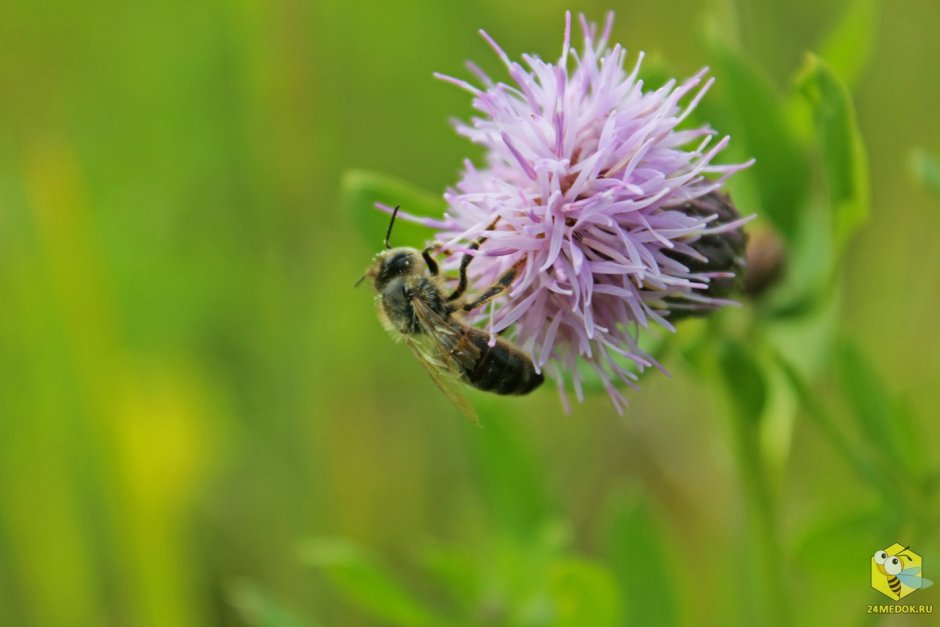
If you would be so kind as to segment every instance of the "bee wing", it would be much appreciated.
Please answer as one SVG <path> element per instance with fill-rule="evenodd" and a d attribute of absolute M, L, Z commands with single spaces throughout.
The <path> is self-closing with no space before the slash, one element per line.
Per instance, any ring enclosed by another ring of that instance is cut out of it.
<path fill-rule="evenodd" d="M 474 423 L 479 424 L 479 420 L 473 408 L 458 387 L 458 382 L 452 368 L 435 353 L 440 353 L 436 348 L 428 351 L 428 346 L 408 336 L 406 343 L 420 363 L 441 391 L 457 408 L 463 414 Z"/>
<path fill-rule="evenodd" d="M 478 423 L 478 418 L 469 403 L 460 391 L 458 381 L 465 370 L 473 367 L 480 357 L 478 348 L 470 342 L 461 342 L 463 331 L 458 323 L 447 319 L 433 310 L 422 299 L 413 299 L 411 303 L 416 316 L 424 332 L 423 341 L 416 338 L 409 338 L 409 343 L 413 351 L 437 384 L 449 399 L 472 421 Z"/>
<path fill-rule="evenodd" d="M 933 582 L 927 579 L 923 579 L 920 575 L 921 567 L 911 567 L 906 569 L 897 575 L 902 584 L 912 588 L 925 588 L 931 586 Z"/>
<path fill-rule="evenodd" d="M 438 353 L 449 369 L 453 370 L 458 377 L 466 370 L 473 370 L 481 356 L 481 350 L 471 342 L 464 341 L 465 330 L 462 325 L 453 319 L 448 319 L 433 310 L 423 301 L 419 299 L 412 300 L 413 310 L 426 334 L 436 346 Z"/>

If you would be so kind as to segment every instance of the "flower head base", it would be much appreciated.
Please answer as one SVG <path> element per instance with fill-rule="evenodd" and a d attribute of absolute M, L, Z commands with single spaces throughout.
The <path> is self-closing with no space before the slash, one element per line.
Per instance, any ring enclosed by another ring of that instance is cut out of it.
<path fill-rule="evenodd" d="M 615 382 L 635 387 L 636 372 L 658 364 L 636 344 L 639 331 L 653 323 L 671 331 L 672 312 L 711 309 L 729 303 L 710 287 L 731 277 L 736 265 L 709 259 L 708 238 L 737 231 L 744 221 L 719 210 L 730 202 L 718 192 L 727 177 L 751 164 L 717 165 L 712 161 L 729 142 L 707 127 L 679 128 L 711 85 L 704 70 L 679 85 L 673 80 L 655 90 L 646 90 L 638 75 L 642 53 L 629 73 L 624 68 L 626 53 L 619 44 L 607 49 L 612 15 L 600 33 L 581 16 L 584 44 L 580 53 L 570 47 L 571 17 L 568 13 L 561 56 L 555 64 L 523 54 L 526 67 L 512 61 L 487 34 L 482 33 L 504 63 L 514 84 L 497 83 L 474 65 L 469 65 L 483 87 L 443 75 L 438 77 L 470 92 L 479 117 L 455 124 L 458 132 L 486 149 L 486 164 L 478 168 L 468 160 L 458 185 L 444 194 L 450 208 L 442 220 L 416 219 L 438 230 L 437 237 L 451 254 L 444 265 L 453 269 L 474 239 L 486 237 L 469 268 L 473 287 L 487 289 L 509 268 L 523 261 L 524 270 L 505 297 L 480 313 L 492 335 L 510 329 L 519 345 L 557 382 L 567 409 L 566 378 L 581 400 L 583 395 L 577 362 L 580 357 L 595 369 L 620 413 L 627 402 Z"/>

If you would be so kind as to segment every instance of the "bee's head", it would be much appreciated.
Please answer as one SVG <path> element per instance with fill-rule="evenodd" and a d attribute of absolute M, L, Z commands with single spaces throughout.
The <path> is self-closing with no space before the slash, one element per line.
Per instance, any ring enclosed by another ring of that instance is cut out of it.
<path fill-rule="evenodd" d="M 885 576 L 894 576 L 901 572 L 904 568 L 904 560 L 911 560 L 910 556 L 905 553 L 908 547 L 906 547 L 900 551 L 894 554 L 888 554 L 887 550 L 879 551 L 874 554 L 873 559 L 878 570 Z"/>
<path fill-rule="evenodd" d="M 423 271 L 422 261 L 420 252 L 416 249 L 408 247 L 401 247 L 383 251 L 377 255 L 365 276 L 373 281 L 376 289 L 380 291 L 389 281 L 396 278 L 419 274 Z"/>
<path fill-rule="evenodd" d="M 421 273 L 422 269 L 420 252 L 414 248 L 406 247 L 390 248 L 389 240 L 396 217 L 400 206 L 396 206 L 391 216 L 384 242 L 384 250 L 375 256 L 372 264 L 356 284 L 367 278 L 372 280 L 376 289 L 380 291 L 392 279 Z"/>

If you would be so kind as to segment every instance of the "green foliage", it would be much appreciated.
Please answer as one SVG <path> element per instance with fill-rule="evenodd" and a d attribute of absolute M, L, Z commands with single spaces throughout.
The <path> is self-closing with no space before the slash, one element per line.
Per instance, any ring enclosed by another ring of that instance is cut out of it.
<path fill-rule="evenodd" d="M 232 587 L 229 594 L 231 602 L 237 609 L 246 625 L 250 627 L 317 627 L 310 621 L 301 619 L 293 612 L 274 599 L 251 584 L 246 582 L 242 582 Z"/>
<path fill-rule="evenodd" d="M 375 558 L 356 545 L 344 539 L 324 538 L 306 542 L 301 546 L 300 557 L 302 562 L 320 569 L 337 591 L 351 604 L 384 623 L 412 627 L 431 626 L 445 624 L 444 620 L 405 589 L 389 571 L 378 564 Z"/>
<path fill-rule="evenodd" d="M 607 570 L 595 563 L 582 559 L 568 558 L 557 560 L 553 563 L 549 572 L 549 589 L 555 606 L 555 616 L 551 623 L 560 627 L 578 627 L 586 625 L 601 627 L 613 627 L 621 624 L 622 617 L 621 601 L 615 581 Z"/>
<path fill-rule="evenodd" d="M 805 157 L 790 124 L 782 99 L 767 76 L 747 55 L 725 44 L 718 34 L 713 34 L 708 41 L 715 60 L 715 71 L 722 81 L 720 88 L 725 96 L 727 106 L 734 108 L 736 142 L 743 141 L 746 153 L 757 157 L 752 172 L 757 181 L 760 213 L 772 222 L 782 235 L 792 242 L 798 234 L 800 213 L 806 199 L 809 175 Z"/>
<path fill-rule="evenodd" d="M 399 625 L 484 624 L 507 624 L 527 626 L 558 625 L 619 625 L 622 607 L 614 577 L 601 563 L 570 553 L 570 539 L 565 526 L 553 523 L 541 480 L 534 474 L 535 462 L 514 431 L 512 417 L 501 413 L 497 405 L 484 402 L 481 413 L 489 418 L 474 443 L 474 456 L 491 516 L 489 524 L 495 541 L 474 552 L 440 543 L 425 544 L 415 555 L 427 576 L 444 598 L 438 610 L 409 591 L 366 550 L 344 539 L 318 539 L 305 542 L 300 553 L 302 561 L 322 572 L 339 596 L 359 610 L 384 623 Z"/>
<path fill-rule="evenodd" d="M 634 497 L 625 499 L 614 508 L 606 536 L 606 549 L 610 563 L 619 584 L 621 598 L 626 599 L 627 617 L 625 624 L 638 627 L 653 624 L 665 627 L 679 624 L 679 614 L 674 579 L 661 521 L 654 514 L 645 500 Z"/>
<path fill-rule="evenodd" d="M 792 551 L 793 569 L 801 575 L 794 583 L 794 594 L 804 598 L 825 589 L 826 594 L 838 599 L 849 598 L 855 595 L 860 584 L 867 584 L 864 567 L 860 576 L 860 564 L 867 567 L 866 558 L 877 549 L 870 548 L 873 543 L 872 538 L 895 537 L 899 529 L 884 525 L 884 513 L 871 506 L 846 509 L 837 513 L 820 511 L 818 519 L 810 521 L 805 530 L 797 533 Z M 812 625 L 827 624 L 841 624 L 845 619 L 845 609 L 839 603 L 815 604 L 798 603 L 794 605 L 794 614 L 798 624 Z"/>
<path fill-rule="evenodd" d="M 443 543 L 435 541 L 425 543 L 418 548 L 416 559 L 422 569 L 439 590 L 449 599 L 454 611 L 462 615 L 470 616 L 477 612 L 482 599 L 486 596 L 492 580 L 479 568 L 480 555 L 470 549 L 456 546 L 449 546 Z"/>
<path fill-rule="evenodd" d="M 400 204 L 402 211 L 417 216 L 441 219 L 446 206 L 442 197 L 420 189 L 400 179 L 381 173 L 359 170 L 349 170 L 342 175 L 341 184 L 344 209 L 349 212 L 367 243 L 381 247 L 388 225 L 388 217 L 375 207 L 377 202 L 393 207 Z M 391 246 L 406 245 L 421 247 L 431 232 L 422 226 L 406 220 L 398 220 L 395 225 Z"/>
<path fill-rule="evenodd" d="M 850 86 L 855 86 L 870 60 L 875 43 L 878 19 L 882 4 L 880 0 L 843 0 L 843 12 L 836 24 L 826 35 L 820 47 L 820 55 L 832 69 L 839 76 Z"/>
<path fill-rule="evenodd" d="M 550 506 L 541 481 L 537 463 L 517 432 L 512 417 L 492 399 L 487 399 L 480 404 L 481 414 L 487 416 L 481 436 L 472 440 L 471 447 L 476 470 L 488 509 L 497 529 L 520 538 L 527 538 L 540 523 L 548 517 Z"/>
<path fill-rule="evenodd" d="M 904 411 L 903 405 L 885 390 L 885 384 L 859 348 L 850 342 L 843 342 L 837 357 L 838 372 L 844 395 L 850 407 L 858 429 L 874 457 L 880 461 L 884 467 L 902 473 L 906 480 L 916 479 L 924 470 L 925 455 L 923 438 L 915 432 L 915 427 L 908 412 Z"/>
<path fill-rule="evenodd" d="M 823 167 L 828 188 L 836 250 L 841 251 L 858 228 L 866 221 L 869 211 L 869 181 L 867 159 L 863 142 L 857 123 L 853 104 L 847 88 L 821 59 L 809 54 L 797 78 L 797 86 L 811 107 L 816 126 Z"/>
<path fill-rule="evenodd" d="M 805 415 L 826 437 L 843 461 L 851 465 L 857 476 L 867 484 L 879 490 L 880 494 L 886 501 L 895 502 L 894 486 L 852 440 L 848 439 L 809 386 L 803 376 L 789 363 L 784 359 L 780 359 L 779 364 L 795 394 Z"/>
<path fill-rule="evenodd" d="M 596 561 L 572 554 L 565 546 L 569 543 L 559 537 L 557 525 L 540 525 L 542 533 L 493 544 L 472 555 L 458 548 L 437 544 L 426 547 L 421 553 L 420 564 L 444 597 L 440 602 L 450 610 L 431 610 L 430 605 L 405 590 L 389 572 L 379 567 L 374 556 L 345 540 L 323 539 L 307 542 L 301 549 L 301 560 L 321 570 L 344 602 L 385 625 L 450 625 L 507 624 L 533 627 L 591 625 L 599 627 L 621 625 L 622 603 L 612 573 Z"/>
<path fill-rule="evenodd" d="M 719 357 L 721 369 L 729 391 L 728 397 L 739 418 L 744 421 L 756 423 L 760 420 L 767 402 L 767 387 L 761 367 L 751 352 L 741 343 L 729 340 L 723 344 Z"/>

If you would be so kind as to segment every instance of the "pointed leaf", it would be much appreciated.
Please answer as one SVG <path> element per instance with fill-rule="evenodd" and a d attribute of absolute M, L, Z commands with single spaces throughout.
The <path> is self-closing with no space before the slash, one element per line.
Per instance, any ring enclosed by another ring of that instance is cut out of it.
<path fill-rule="evenodd" d="M 387 229 L 389 216 L 375 207 L 376 203 L 380 202 L 393 207 L 399 204 L 403 211 L 416 216 L 441 219 L 447 206 L 441 195 L 432 193 L 392 176 L 376 172 L 360 170 L 349 170 L 344 173 L 341 182 L 341 191 L 345 209 L 350 212 L 365 240 L 377 248 L 382 244 Z M 403 219 L 396 221 L 391 242 L 393 246 L 408 245 L 419 247 L 431 237 L 431 230 L 423 226 Z"/>
<path fill-rule="evenodd" d="M 839 76 L 849 85 L 855 85 L 870 59 L 878 23 L 878 15 L 881 8 L 881 0 L 843 0 L 843 13 L 825 39 L 820 48 L 820 55 Z"/>
<path fill-rule="evenodd" d="M 809 55 L 796 81 L 798 89 L 812 110 L 829 192 L 830 208 L 832 214 L 833 234 L 837 254 L 841 252 L 849 239 L 866 220 L 869 212 L 869 181 L 867 160 L 863 140 L 857 124 L 853 103 L 846 87 L 826 64 L 818 57 Z"/>
<path fill-rule="evenodd" d="M 916 436 L 916 425 L 911 415 L 888 391 L 872 365 L 855 345 L 845 341 L 838 353 L 838 371 L 842 389 L 848 401 L 860 432 L 876 455 L 889 467 L 897 471 L 904 471 L 909 479 L 916 474 L 920 460 L 924 459 L 922 438 Z"/>
<path fill-rule="evenodd" d="M 449 599 L 465 611 L 470 611 L 480 597 L 483 584 L 478 554 L 467 549 L 435 543 L 428 543 L 420 549 L 419 560 L 424 570 L 435 584 L 446 592 Z"/>
<path fill-rule="evenodd" d="M 678 609 L 674 582 L 666 553 L 667 542 L 662 533 L 662 528 L 644 500 L 638 496 L 617 505 L 613 512 L 613 516 L 607 536 L 607 562 L 613 568 L 621 589 L 621 594 L 627 601 L 627 625 L 655 625 L 667 627 L 678 623 Z"/>
<path fill-rule="evenodd" d="M 349 603 L 375 619 L 388 624 L 416 627 L 446 624 L 447 621 L 438 616 L 402 586 L 391 573 L 377 563 L 373 556 L 354 544 L 342 539 L 321 538 L 305 542 L 300 548 L 300 558 L 302 562 L 320 569 L 339 594 Z"/>
<path fill-rule="evenodd" d="M 893 538 L 899 531 L 892 521 L 892 512 L 886 512 L 884 507 L 855 508 L 843 506 L 834 511 L 819 508 L 807 522 L 807 528 L 798 532 L 795 536 L 792 551 L 792 572 L 800 572 L 801 590 L 826 589 L 830 599 L 834 597 L 843 598 L 857 592 L 867 558 L 884 546 L 877 546 L 877 538 Z M 814 625 L 836 625 L 843 620 L 844 610 L 836 604 L 807 595 L 806 601 L 796 604 L 796 617 L 807 619 L 793 624 Z"/>
<path fill-rule="evenodd" d="M 539 470 L 532 449 L 517 432 L 516 421 L 500 401 L 482 397 L 478 405 L 483 428 L 471 438 L 472 448 L 482 486 L 482 490 L 494 520 L 493 525 L 498 531 L 509 534 L 519 540 L 535 543 L 538 539 L 533 533 L 533 529 L 539 528 L 549 516 L 550 509 Z"/>
<path fill-rule="evenodd" d="M 886 502 L 900 505 L 892 478 L 884 475 L 855 441 L 845 435 L 798 370 L 789 363 L 782 356 L 777 355 L 777 363 L 793 390 L 807 417 L 827 438 L 832 446 L 853 469 L 862 480 L 880 491 Z"/>
<path fill-rule="evenodd" d="M 555 617 L 551 624 L 560 627 L 612 627 L 622 624 L 622 608 L 620 596 L 613 578 L 610 572 L 598 564 L 584 559 L 567 558 L 556 561 L 550 569 L 550 593 L 555 611 Z"/>
<path fill-rule="evenodd" d="M 750 170 L 757 181 L 762 214 L 770 220 L 788 241 L 795 239 L 808 185 L 808 172 L 805 157 L 788 119 L 782 98 L 767 75 L 745 55 L 725 44 L 717 35 L 712 35 L 709 43 L 716 62 L 716 92 L 721 93 L 736 115 L 737 124 L 733 128 L 723 129 L 733 133 L 735 142 L 743 141 L 747 147 L 747 153 L 757 160 Z"/>
<path fill-rule="evenodd" d="M 238 611 L 243 621 L 250 627 L 315 627 L 308 621 L 302 621 L 297 615 L 271 596 L 260 590 L 252 584 L 245 582 L 240 582 L 233 586 L 229 592 L 231 601 Z"/>

